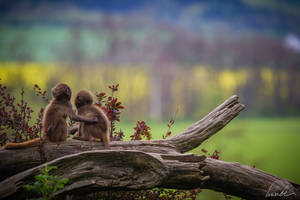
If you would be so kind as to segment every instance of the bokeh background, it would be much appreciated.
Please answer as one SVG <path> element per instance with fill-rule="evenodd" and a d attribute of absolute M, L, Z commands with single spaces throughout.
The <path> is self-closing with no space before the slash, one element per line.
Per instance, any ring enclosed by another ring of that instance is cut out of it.
<path fill-rule="evenodd" d="M 0 0 L 0 72 L 1 84 L 8 86 L 8 91 L 18 98 L 21 88 L 25 88 L 25 98 L 37 109 L 45 104 L 33 93 L 33 85 L 38 84 L 42 89 L 47 91 L 58 82 L 64 82 L 70 85 L 74 94 L 81 89 L 88 89 L 94 92 L 109 92 L 108 85 L 120 83 L 119 90 L 116 94 L 125 106 L 119 126 L 127 136 L 131 134 L 136 120 L 144 120 L 151 126 L 153 137 L 158 138 L 167 131 L 167 121 L 175 117 L 175 123 L 172 129 L 173 134 L 183 130 L 233 94 L 237 94 L 246 107 L 239 117 L 203 145 L 207 149 L 211 152 L 215 149 L 221 150 L 221 160 L 235 161 L 262 169 L 268 172 L 300 183 L 300 46 L 300 1 L 296 0 L 201 0 L 150 0 L 113 0 L 107 1 L 87 0 L 83 1 L 57 0 L 36 0 L 16 1 Z M 222 195 L 214 192 L 206 192 L 198 199 L 223 199 Z M 200 147 L 192 152 L 200 153 Z"/>

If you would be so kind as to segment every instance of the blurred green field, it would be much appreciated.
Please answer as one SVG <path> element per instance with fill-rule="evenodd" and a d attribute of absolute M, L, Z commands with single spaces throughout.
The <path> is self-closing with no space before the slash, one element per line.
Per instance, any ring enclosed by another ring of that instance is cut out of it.
<path fill-rule="evenodd" d="M 191 151 L 194 153 L 201 153 L 201 148 L 205 148 L 211 153 L 216 149 L 221 151 L 221 160 L 233 162 L 237 162 L 251 166 L 255 165 L 257 169 L 261 169 L 267 172 L 290 180 L 299 184 L 300 182 L 300 154 L 300 118 L 253 118 L 247 119 L 243 118 L 241 119 L 236 119 L 229 123 L 225 128 L 205 142 L 198 148 Z M 151 128 L 151 132 L 154 139 L 159 139 L 168 130 L 167 123 L 169 122 L 145 121 Z M 173 134 L 178 133 L 182 131 L 191 125 L 194 121 L 175 121 L 175 124 L 173 125 L 171 130 Z M 133 132 L 134 122 L 122 122 L 117 127 L 123 130 L 127 141 Z M 205 191 L 199 197 L 199 199 L 224 199 L 224 197 L 219 193 L 209 191 Z"/>

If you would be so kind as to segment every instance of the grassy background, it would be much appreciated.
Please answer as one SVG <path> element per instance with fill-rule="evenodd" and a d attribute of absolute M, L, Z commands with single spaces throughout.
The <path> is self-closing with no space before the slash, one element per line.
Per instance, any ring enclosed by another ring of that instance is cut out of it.
<path fill-rule="evenodd" d="M 205 148 L 211 153 L 216 149 L 222 152 L 220 159 L 225 161 L 236 162 L 251 166 L 255 165 L 257 168 L 300 184 L 300 172 L 299 168 L 300 164 L 299 154 L 300 150 L 299 140 L 300 122 L 300 118 L 254 118 L 244 119 L 235 119 L 223 129 L 200 146 L 192 151 L 194 153 L 201 153 L 201 148 Z M 166 133 L 168 122 L 146 121 L 151 128 L 151 132 L 154 139 L 158 139 L 162 137 L 162 134 Z M 192 121 L 175 121 L 175 124 L 173 125 L 171 130 L 173 134 L 178 133 L 182 131 L 195 122 Z M 122 122 L 117 127 L 123 130 L 127 140 L 129 140 L 129 136 L 133 133 L 134 122 Z M 197 198 L 202 199 L 224 199 L 221 193 L 218 193 L 210 191 L 205 191 Z"/>

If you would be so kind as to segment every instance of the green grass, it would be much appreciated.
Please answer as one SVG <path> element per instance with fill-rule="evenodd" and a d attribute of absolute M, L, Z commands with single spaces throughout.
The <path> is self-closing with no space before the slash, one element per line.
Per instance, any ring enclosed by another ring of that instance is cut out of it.
<path fill-rule="evenodd" d="M 221 151 L 221 160 L 240 163 L 251 166 L 255 165 L 256 168 L 292 181 L 299 184 L 300 182 L 300 125 L 300 118 L 253 118 L 249 119 L 236 119 L 229 123 L 228 125 L 197 148 L 190 152 L 201 154 L 201 148 L 205 148 L 211 153 L 216 149 Z M 167 122 L 146 121 L 151 128 L 151 131 L 154 139 L 159 139 L 167 130 Z M 173 125 L 171 130 L 173 134 L 178 133 L 189 127 L 194 121 L 175 121 L 175 124 Z M 121 127 L 126 136 L 127 141 L 133 132 L 134 122 L 123 122 L 117 127 Z M 199 196 L 199 199 L 225 199 L 218 193 L 205 191 L 203 195 Z"/>

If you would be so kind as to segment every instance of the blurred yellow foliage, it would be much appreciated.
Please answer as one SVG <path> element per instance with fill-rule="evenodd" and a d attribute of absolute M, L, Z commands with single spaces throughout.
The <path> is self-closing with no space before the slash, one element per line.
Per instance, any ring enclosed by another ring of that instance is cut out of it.
<path fill-rule="evenodd" d="M 264 82 L 264 90 L 267 95 L 271 95 L 274 91 L 274 84 L 275 78 L 273 72 L 270 68 L 264 67 L 261 71 L 261 75 L 262 79 Z"/>
<path fill-rule="evenodd" d="M 46 87 L 51 77 L 55 75 L 57 68 L 52 64 L 43 63 L 43 66 L 39 63 L 33 62 L 22 63 L 10 62 L 6 62 L 4 63 L 0 63 L 0 76 L 4 83 L 9 86 L 13 86 L 18 85 L 18 83 L 22 84 L 23 83 L 25 87 L 31 87 L 35 84 L 39 84 L 38 85 L 43 88 L 47 88 Z"/>
<path fill-rule="evenodd" d="M 235 72 L 227 70 L 224 70 L 220 72 L 219 79 L 220 85 L 222 89 L 225 92 L 226 96 L 229 96 L 234 93 L 235 90 L 237 86 L 237 76 Z"/>
<path fill-rule="evenodd" d="M 51 87 L 58 82 L 65 82 L 71 86 L 73 93 L 73 99 L 78 90 L 87 89 L 93 92 L 104 92 L 110 94 L 109 85 L 119 84 L 119 91 L 115 94 L 122 102 L 125 107 L 124 114 L 127 118 L 134 119 L 138 119 L 148 117 L 151 101 L 150 97 L 153 78 L 153 74 L 150 69 L 142 66 L 127 66 L 129 65 L 115 66 L 97 64 L 87 67 L 72 67 L 63 63 L 47 63 L 27 62 L 23 63 L 15 62 L 2 62 L 0 65 L 0 77 L 5 85 L 11 88 L 11 92 L 18 92 L 19 88 L 23 87 L 33 95 L 33 85 L 37 84 L 44 90 L 48 90 L 48 95 Z M 205 66 L 198 66 L 187 68 L 174 67 L 171 71 L 167 68 L 156 74 L 162 81 L 160 88 L 162 94 L 161 98 L 164 115 L 171 115 L 176 112 L 178 118 L 203 116 L 205 114 L 216 105 L 235 93 L 239 95 L 246 84 L 250 84 L 251 77 L 258 76 L 250 69 L 240 68 L 235 70 L 229 69 L 219 70 Z M 285 101 L 288 97 L 289 93 L 288 83 L 289 77 L 285 71 L 277 71 L 267 67 L 260 69 L 258 74 L 263 84 L 256 88 L 260 91 L 261 97 L 260 102 L 265 101 L 272 101 L 275 85 L 278 86 L 280 98 Z"/>

